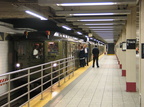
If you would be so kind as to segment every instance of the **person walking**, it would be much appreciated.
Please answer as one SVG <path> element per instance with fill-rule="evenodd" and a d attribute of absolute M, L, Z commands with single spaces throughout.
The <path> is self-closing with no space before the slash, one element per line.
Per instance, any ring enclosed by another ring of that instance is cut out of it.
<path fill-rule="evenodd" d="M 96 44 L 92 51 L 93 57 L 93 67 L 92 65 L 93 69 L 95 65 L 95 60 L 96 62 L 97 68 L 99 68 L 98 58 L 99 56 L 99 50 L 97 46 Z"/>

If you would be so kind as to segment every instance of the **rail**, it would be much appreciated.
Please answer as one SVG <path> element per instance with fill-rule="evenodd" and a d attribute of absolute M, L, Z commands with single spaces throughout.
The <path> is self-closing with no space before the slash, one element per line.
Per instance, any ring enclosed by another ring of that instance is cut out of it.
<path fill-rule="evenodd" d="M 73 58 L 75 57 L 68 57 L 70 58 L 65 58 L 42 64 L 36 66 L 30 67 L 23 69 L 19 69 L 21 70 L 14 71 L 0 75 L 0 79 L 2 77 L 7 77 L 7 81 L 4 81 L 0 83 L 0 85 L 4 85 L 3 84 L 7 85 L 7 89 L 6 92 L 2 93 L 0 96 L 1 97 L 6 97 L 6 100 L 4 104 L 0 105 L 2 107 L 12 107 L 13 104 L 19 100 L 25 98 L 27 103 L 28 103 L 28 107 L 30 107 L 30 98 L 31 100 L 34 96 L 30 95 L 34 92 L 38 92 L 38 94 L 41 94 L 41 99 L 43 99 L 43 91 L 50 87 L 52 92 L 52 88 L 55 83 L 58 83 L 58 86 L 61 86 L 60 81 L 62 78 L 65 82 L 65 79 L 68 75 L 70 79 L 70 75 L 74 76 L 75 64 L 76 59 Z M 12 95 L 16 93 L 19 93 L 16 98 L 15 96 L 13 99 Z"/>

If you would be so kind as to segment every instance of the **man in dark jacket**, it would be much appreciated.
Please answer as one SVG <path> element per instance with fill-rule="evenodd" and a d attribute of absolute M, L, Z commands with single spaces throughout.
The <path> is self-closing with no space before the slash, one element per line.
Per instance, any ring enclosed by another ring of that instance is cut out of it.
<path fill-rule="evenodd" d="M 95 44 L 95 49 L 94 47 L 92 51 L 93 57 L 93 66 L 91 67 L 94 67 L 95 63 L 95 59 L 96 61 L 97 68 L 99 68 L 98 60 L 99 54 L 99 50 Z"/>

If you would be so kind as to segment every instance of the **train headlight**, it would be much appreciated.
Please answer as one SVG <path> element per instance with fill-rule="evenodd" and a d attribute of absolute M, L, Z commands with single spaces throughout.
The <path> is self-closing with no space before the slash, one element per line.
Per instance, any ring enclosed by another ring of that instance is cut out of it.
<path fill-rule="evenodd" d="M 54 62 L 53 67 L 56 67 L 57 65 L 57 63 L 55 63 Z"/>
<path fill-rule="evenodd" d="M 16 63 L 16 67 L 19 68 L 21 66 L 20 63 Z"/>

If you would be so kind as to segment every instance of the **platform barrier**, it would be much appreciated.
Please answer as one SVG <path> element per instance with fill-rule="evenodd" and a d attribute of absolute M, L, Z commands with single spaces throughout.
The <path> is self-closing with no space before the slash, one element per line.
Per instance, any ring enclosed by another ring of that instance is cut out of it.
<path fill-rule="evenodd" d="M 1 87 L 2 85 L 6 85 L 7 86 L 7 90 L 3 93 L 0 94 L 0 100 L 2 100 L 3 98 L 4 102 L 0 105 L 2 107 L 12 107 L 20 104 L 17 103 L 21 103 L 21 107 L 23 104 L 23 103 L 27 103 L 28 105 L 28 107 L 30 107 L 30 100 L 35 97 L 39 94 L 41 94 L 41 99 L 43 99 L 43 93 L 47 88 L 51 88 L 51 92 L 54 84 L 58 83 L 58 86 L 60 86 L 60 80 L 62 80 L 62 78 L 65 82 L 65 78 L 68 77 L 74 76 L 75 66 L 75 61 L 78 60 L 73 57 L 68 57 L 70 58 L 65 58 L 58 60 L 46 63 L 31 67 L 26 68 L 0 75 L 0 78 L 8 78 L 4 81 L 1 81 L 0 83 Z M 26 99 L 25 102 L 19 102 L 24 99 Z M 37 94 L 36 95 L 32 95 L 35 94 Z"/>

